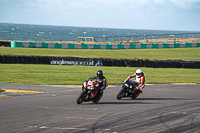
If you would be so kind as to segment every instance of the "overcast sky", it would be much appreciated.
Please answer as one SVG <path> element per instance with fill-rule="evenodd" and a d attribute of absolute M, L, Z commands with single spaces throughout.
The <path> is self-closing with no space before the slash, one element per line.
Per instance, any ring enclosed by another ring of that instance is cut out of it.
<path fill-rule="evenodd" d="M 137 29 L 143 29 L 166 30 L 171 30 L 200 31 L 200 0 L 0 0 L 0 22 L 7 23 L 37 24 L 48 25 L 70 26 L 89 27 L 114 28 Z"/>

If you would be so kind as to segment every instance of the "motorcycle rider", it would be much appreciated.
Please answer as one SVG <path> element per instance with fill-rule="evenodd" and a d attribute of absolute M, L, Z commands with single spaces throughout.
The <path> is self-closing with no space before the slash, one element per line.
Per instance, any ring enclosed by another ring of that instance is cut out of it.
<path fill-rule="evenodd" d="M 97 90 L 97 94 L 100 100 L 100 98 L 101 98 L 103 94 L 103 90 L 105 90 L 107 86 L 106 78 L 103 76 L 103 71 L 102 70 L 98 70 L 97 72 L 93 77 L 89 78 L 89 80 L 93 80 L 96 79 L 96 82 L 101 86 L 97 88 L 98 92 Z"/>
<path fill-rule="evenodd" d="M 144 74 L 141 69 L 137 69 L 135 73 L 134 74 L 129 76 L 127 79 L 129 79 L 133 77 L 136 77 L 135 83 L 136 81 L 138 84 L 136 88 L 138 89 L 138 94 L 137 92 L 136 97 L 139 96 L 140 93 L 142 93 L 142 91 L 145 86 L 145 78 Z"/>

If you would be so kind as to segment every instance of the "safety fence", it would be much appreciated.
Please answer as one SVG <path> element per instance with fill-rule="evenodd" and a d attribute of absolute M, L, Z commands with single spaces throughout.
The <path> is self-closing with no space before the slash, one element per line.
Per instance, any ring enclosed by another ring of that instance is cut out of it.
<path fill-rule="evenodd" d="M 23 56 L 5 55 L 0 55 L 0 63 L 5 64 L 40 64 L 59 65 L 75 65 L 94 66 L 108 66 L 127 67 L 142 67 L 161 68 L 190 68 L 199 69 L 200 67 L 200 60 L 159 60 L 139 59 L 117 59 L 97 58 L 87 58 L 67 57 L 61 57 L 41 56 Z"/>
<path fill-rule="evenodd" d="M 21 47 L 38 48 L 52 48 L 69 49 L 133 49 L 150 48 L 178 48 L 195 47 L 200 47 L 200 42 L 184 43 L 146 43 L 128 44 L 87 44 L 79 43 L 75 44 L 61 43 L 45 43 L 27 42 L 19 42 L 11 41 L 11 46 L 12 48 L 17 47 Z"/>
<path fill-rule="evenodd" d="M 112 42 L 112 43 L 115 42 L 121 42 L 119 41 L 128 42 L 133 42 L 137 41 L 135 42 L 142 40 L 153 40 L 164 39 L 162 40 L 167 39 L 181 39 L 186 38 L 184 39 L 193 38 L 200 38 L 200 33 L 178 33 L 180 34 L 176 33 L 178 34 L 158 34 L 144 35 L 140 35 L 124 36 L 108 36 L 92 37 L 78 37 L 78 41 L 83 42 Z"/>

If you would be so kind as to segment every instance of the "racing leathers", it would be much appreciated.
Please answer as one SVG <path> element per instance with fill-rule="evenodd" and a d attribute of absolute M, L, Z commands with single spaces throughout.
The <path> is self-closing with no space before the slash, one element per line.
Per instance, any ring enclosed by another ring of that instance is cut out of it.
<path fill-rule="evenodd" d="M 103 90 L 105 90 L 107 86 L 106 78 L 102 75 L 101 77 L 100 77 L 96 75 L 95 75 L 89 79 L 92 80 L 96 79 L 96 82 L 101 86 L 97 87 L 97 96 L 98 100 L 96 101 L 99 101 L 103 95 Z"/>
<path fill-rule="evenodd" d="M 96 80 L 100 86 L 101 87 L 96 88 L 99 90 L 103 90 L 106 89 L 107 86 L 106 79 L 103 75 L 100 79 L 97 75 L 95 75 L 89 79 L 92 80 L 96 79 Z"/>
<path fill-rule="evenodd" d="M 129 79 L 133 77 L 136 77 L 136 80 L 135 81 L 139 84 L 137 86 L 139 91 L 142 92 L 142 91 L 145 86 L 145 77 L 143 73 L 142 72 L 141 76 L 137 76 L 135 72 L 134 74 L 129 76 L 127 79 Z"/>

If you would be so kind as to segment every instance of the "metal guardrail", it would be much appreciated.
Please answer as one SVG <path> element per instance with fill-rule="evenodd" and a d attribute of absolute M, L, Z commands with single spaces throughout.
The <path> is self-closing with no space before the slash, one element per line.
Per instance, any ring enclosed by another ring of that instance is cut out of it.
<path fill-rule="evenodd" d="M 78 41 L 81 42 L 118 42 L 122 41 L 127 42 L 131 42 L 143 40 L 151 40 L 155 39 L 153 40 L 164 39 L 162 40 L 167 39 L 175 39 L 179 38 L 182 39 L 187 38 L 185 39 L 192 38 L 200 38 L 200 33 L 181 33 L 179 34 L 160 34 L 144 35 L 140 35 L 124 36 L 110 36 L 94 37 L 78 37 Z"/>

